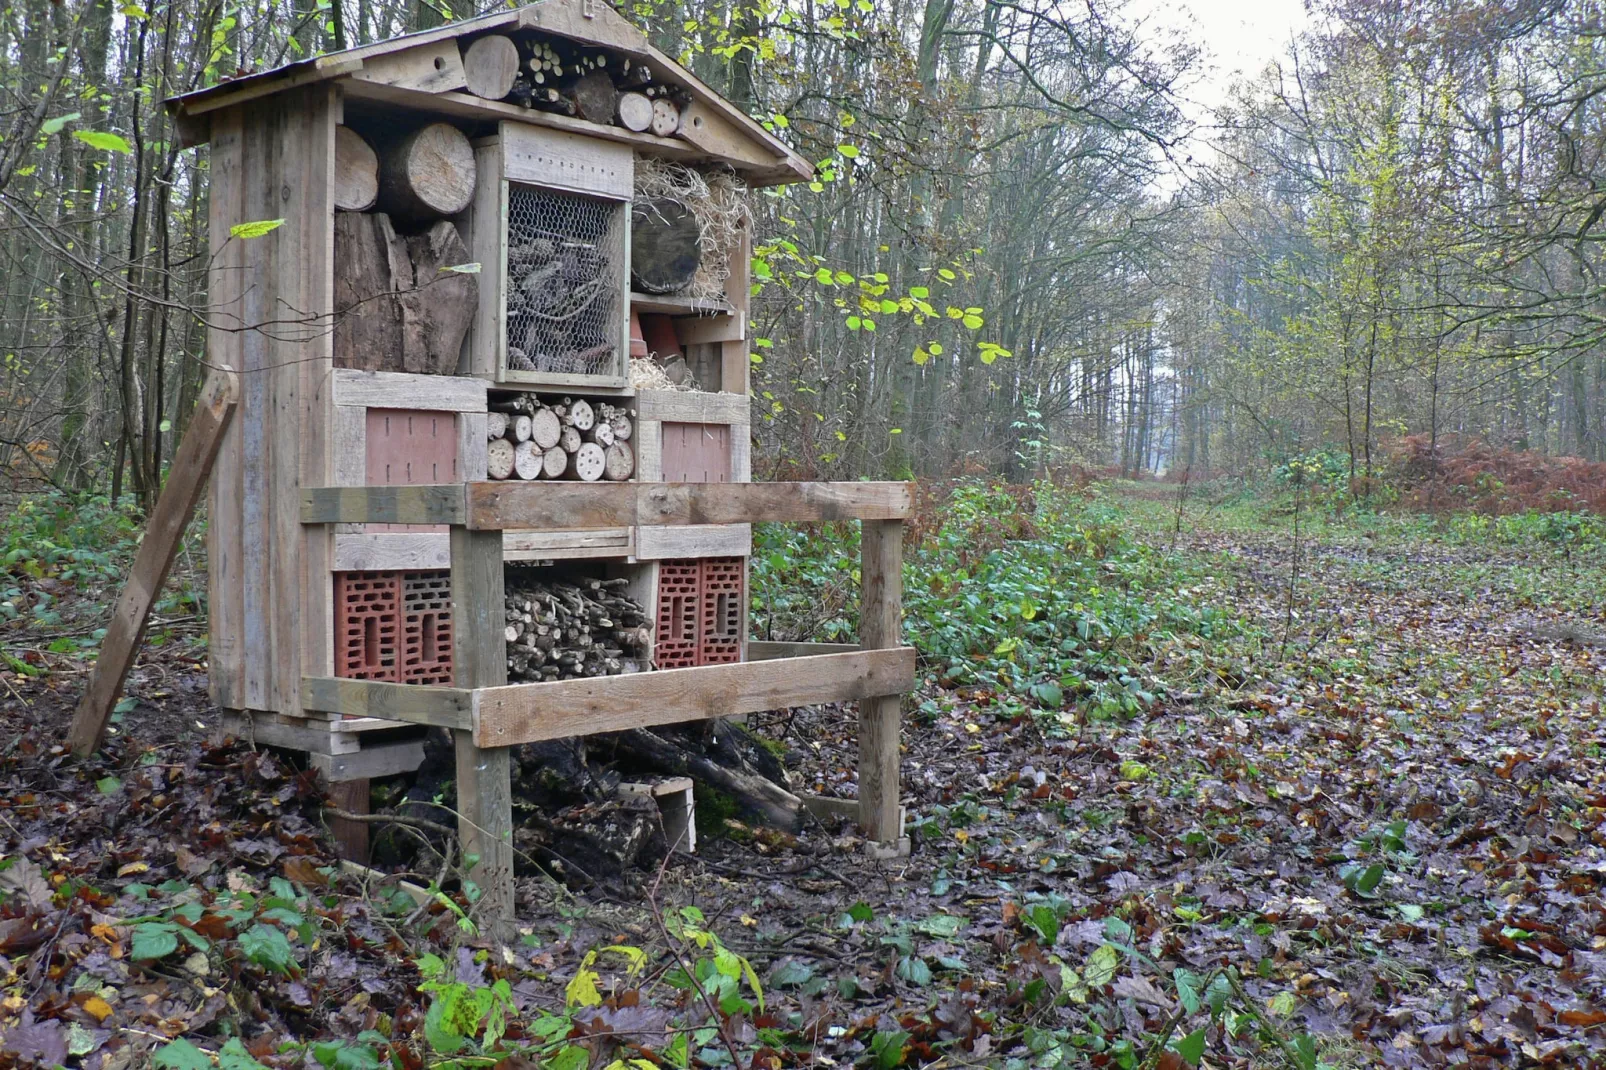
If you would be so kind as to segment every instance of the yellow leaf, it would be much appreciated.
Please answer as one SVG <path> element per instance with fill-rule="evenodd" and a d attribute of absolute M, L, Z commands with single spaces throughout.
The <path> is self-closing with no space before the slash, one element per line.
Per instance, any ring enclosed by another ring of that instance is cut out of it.
<path fill-rule="evenodd" d="M 96 1018 L 97 1022 L 104 1022 L 113 1012 L 112 1006 L 98 995 L 91 997 L 83 1003 L 83 1009 Z"/>
<path fill-rule="evenodd" d="M 594 970 L 580 969 L 566 987 L 565 994 L 566 1003 L 570 1006 L 591 1007 L 601 1005 L 602 998 L 597 986 L 599 976 Z"/>
<path fill-rule="evenodd" d="M 117 871 L 117 877 L 123 877 L 148 871 L 149 867 L 147 863 L 142 861 L 136 861 L 121 866 Z"/>

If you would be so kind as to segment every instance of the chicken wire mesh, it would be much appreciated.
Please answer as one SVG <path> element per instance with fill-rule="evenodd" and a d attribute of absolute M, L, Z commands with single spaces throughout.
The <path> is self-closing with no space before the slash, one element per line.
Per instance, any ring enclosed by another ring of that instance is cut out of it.
<path fill-rule="evenodd" d="M 628 205 L 509 182 L 508 205 L 506 317 L 508 371 L 608 376 L 622 375 L 619 357 L 623 326 L 625 245 Z"/>

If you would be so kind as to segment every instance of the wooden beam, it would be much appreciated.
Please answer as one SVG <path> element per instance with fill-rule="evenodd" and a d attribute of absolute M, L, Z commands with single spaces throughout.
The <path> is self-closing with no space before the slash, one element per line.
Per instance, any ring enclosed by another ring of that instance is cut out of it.
<path fill-rule="evenodd" d="M 467 689 L 336 678 L 307 677 L 302 680 L 301 703 L 304 709 L 357 717 L 369 717 L 455 729 L 472 728 L 473 692 Z"/>
<path fill-rule="evenodd" d="M 480 889 L 480 922 L 495 939 L 509 939 L 514 912 L 511 775 L 511 752 L 506 745 L 481 743 L 475 730 L 454 730 L 460 842 L 465 854 L 477 858 L 468 875 Z M 506 656 L 503 560 L 503 538 L 499 531 L 474 531 L 455 525 L 451 532 L 451 572 L 455 678 L 459 688 L 498 688 L 506 683 Z"/>
<path fill-rule="evenodd" d="M 567 483 L 490 481 L 455 484 L 308 488 L 302 494 L 302 523 L 384 523 L 463 524 L 474 530 L 592 531 L 620 527 L 903 519 L 913 510 L 911 484 L 894 482 L 782 483 Z"/>
<path fill-rule="evenodd" d="M 233 372 L 223 369 L 214 372 L 205 383 L 137 552 L 128 581 L 120 595 L 87 686 L 74 717 L 67 742 L 79 756 L 87 756 L 100 746 L 108 720 L 134 661 L 151 610 L 164 585 L 182 537 L 202 493 L 239 398 L 239 383 Z"/>
<path fill-rule="evenodd" d="M 815 642 L 792 642 L 749 640 L 747 647 L 749 661 L 757 661 L 855 652 L 863 648 L 855 644 L 842 644 Z"/>
<path fill-rule="evenodd" d="M 912 689 L 912 676 L 907 685 L 863 696 L 859 704 L 859 825 L 871 843 L 897 842 L 901 835 L 899 812 L 899 745 L 902 692 Z M 894 521 L 866 521 L 861 528 L 861 575 L 860 640 L 866 651 L 901 645 L 902 522 Z"/>
<path fill-rule="evenodd" d="M 808 704 L 846 701 L 901 692 L 913 686 L 916 652 L 910 647 L 750 663 L 741 663 L 480 689 L 477 693 L 475 738 L 481 747 L 502 747 L 571 736 L 738 715 Z"/>
<path fill-rule="evenodd" d="M 307 524 L 322 523 L 375 523 L 462 524 L 465 516 L 464 484 L 434 484 L 357 487 L 322 487 L 305 489 L 302 493 L 302 522 Z"/>

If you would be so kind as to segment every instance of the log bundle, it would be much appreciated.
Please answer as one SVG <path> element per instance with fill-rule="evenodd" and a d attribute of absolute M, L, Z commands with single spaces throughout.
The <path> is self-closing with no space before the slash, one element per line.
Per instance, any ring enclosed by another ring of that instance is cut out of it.
<path fill-rule="evenodd" d="M 398 236 L 387 213 L 337 212 L 334 229 L 334 363 L 340 367 L 425 374 L 456 374 L 463 340 L 478 306 L 479 286 L 475 274 L 449 270 L 471 259 L 454 224 L 442 219 L 421 234 Z"/>
<path fill-rule="evenodd" d="M 640 672 L 648 669 L 651 632 L 646 611 L 627 593 L 628 579 L 562 581 L 522 576 L 533 570 L 513 568 L 508 571 L 505 597 L 508 682 L 535 682 Z"/>
<path fill-rule="evenodd" d="M 634 132 L 672 138 L 681 132 L 682 114 L 690 99 L 680 87 L 657 82 L 650 66 L 637 60 L 554 38 L 530 37 L 521 39 L 490 33 L 463 46 L 462 55 L 467 91 L 484 99 L 503 100 L 522 106 L 578 118 L 601 125 L 617 125 Z"/>
<path fill-rule="evenodd" d="M 630 445 L 635 429 L 634 409 L 568 397 L 549 403 L 527 393 L 493 407 L 487 418 L 487 475 L 492 479 L 567 479 L 591 482 L 628 480 L 635 472 L 635 449 Z"/>

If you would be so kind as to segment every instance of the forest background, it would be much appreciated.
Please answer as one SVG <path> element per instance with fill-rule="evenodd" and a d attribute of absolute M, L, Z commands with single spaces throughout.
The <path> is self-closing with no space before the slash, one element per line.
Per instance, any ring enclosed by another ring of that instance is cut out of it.
<path fill-rule="evenodd" d="M 1369 495 L 1387 458 L 1436 462 L 1444 446 L 1475 437 L 1495 446 L 1606 461 L 1606 363 L 1601 241 L 1606 203 L 1606 16 L 1589 0 L 1317 0 L 1283 57 L 1233 87 L 1221 111 L 1196 122 L 1184 102 L 1208 63 L 1183 35 L 1112 0 L 637 0 L 626 13 L 704 78 L 818 162 L 818 180 L 756 197 L 755 347 L 760 477 L 927 476 L 990 472 L 1017 479 L 1076 464 L 1195 477 L 1260 472 L 1312 454 L 1351 491 Z M 0 468 L 16 490 L 46 484 L 150 500 L 205 369 L 207 153 L 180 149 L 161 99 L 249 71 L 479 13 L 467 0 L 193 0 L 144 6 L 129 0 L 12 0 L 0 19 Z"/>

